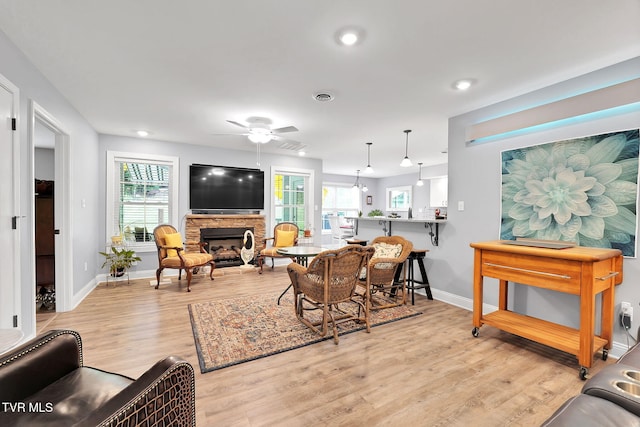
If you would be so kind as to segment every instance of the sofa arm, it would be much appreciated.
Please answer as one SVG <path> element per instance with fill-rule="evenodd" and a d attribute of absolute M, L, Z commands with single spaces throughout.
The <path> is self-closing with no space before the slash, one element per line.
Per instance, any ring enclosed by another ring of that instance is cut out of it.
<path fill-rule="evenodd" d="M 159 361 L 129 386 L 116 395 L 104 405 L 76 425 L 79 426 L 109 426 L 132 425 L 154 425 L 195 426 L 195 377 L 193 367 L 187 362 L 175 356 L 171 356 Z"/>
<path fill-rule="evenodd" d="M 69 330 L 52 330 L 33 339 L 0 357 L 0 401 L 20 401 L 40 390 L 78 368 L 83 366 L 81 337 L 77 332 Z"/>

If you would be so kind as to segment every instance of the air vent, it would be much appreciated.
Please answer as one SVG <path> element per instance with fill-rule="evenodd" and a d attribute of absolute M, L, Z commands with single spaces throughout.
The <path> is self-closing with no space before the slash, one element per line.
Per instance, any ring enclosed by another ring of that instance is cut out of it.
<path fill-rule="evenodd" d="M 296 141 L 292 141 L 288 140 L 290 141 L 280 141 L 278 147 L 278 148 L 290 150 L 294 151 L 298 151 L 302 150 L 307 146 L 304 144 Z"/>
<path fill-rule="evenodd" d="M 332 101 L 334 98 L 334 96 L 328 93 L 323 93 L 325 92 L 321 93 L 318 93 L 314 95 L 314 99 L 319 102 L 325 102 Z"/>

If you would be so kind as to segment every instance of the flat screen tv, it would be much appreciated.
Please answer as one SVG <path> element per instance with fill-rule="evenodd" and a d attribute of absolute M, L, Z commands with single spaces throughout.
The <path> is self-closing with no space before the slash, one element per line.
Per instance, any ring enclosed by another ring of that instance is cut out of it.
<path fill-rule="evenodd" d="M 264 209 L 264 172 L 258 169 L 254 169 L 212 165 L 192 164 L 190 168 L 190 208 L 193 213 L 214 213 L 218 211 L 224 213 L 231 211 L 258 211 Z"/>

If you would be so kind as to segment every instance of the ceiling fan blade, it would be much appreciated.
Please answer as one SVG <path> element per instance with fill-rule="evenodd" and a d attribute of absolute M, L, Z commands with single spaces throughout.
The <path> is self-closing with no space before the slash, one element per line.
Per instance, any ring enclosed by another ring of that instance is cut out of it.
<path fill-rule="evenodd" d="M 212 133 L 209 135 L 216 136 L 247 136 L 250 134 L 248 133 Z"/>
<path fill-rule="evenodd" d="M 246 126 L 237 122 L 230 120 L 228 120 L 226 121 L 230 123 L 246 129 L 248 129 L 250 128 Z"/>
<path fill-rule="evenodd" d="M 297 141 L 292 139 L 286 138 L 282 136 L 277 135 L 273 135 L 273 140 L 276 141 L 287 143 L 302 144 L 300 141 Z"/>
<path fill-rule="evenodd" d="M 288 126 L 286 127 L 278 128 L 276 129 L 272 129 L 272 132 L 275 133 L 280 133 L 295 132 L 299 130 L 294 126 Z"/>

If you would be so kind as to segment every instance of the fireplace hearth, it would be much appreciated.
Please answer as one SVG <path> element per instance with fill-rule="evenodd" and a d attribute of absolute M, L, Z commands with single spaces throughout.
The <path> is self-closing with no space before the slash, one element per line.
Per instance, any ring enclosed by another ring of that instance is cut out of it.
<path fill-rule="evenodd" d="M 205 249 L 213 255 L 214 260 L 216 264 L 216 268 L 221 267 L 238 266 L 244 264 L 240 256 L 243 243 L 243 239 L 245 231 L 249 230 L 253 232 L 253 228 L 200 228 L 200 241 L 206 243 Z"/>

